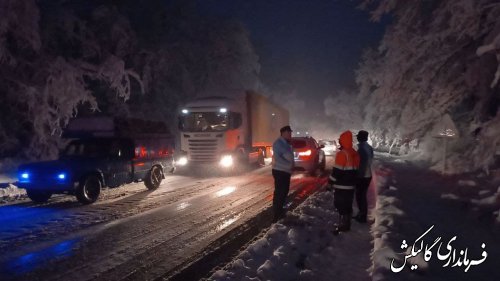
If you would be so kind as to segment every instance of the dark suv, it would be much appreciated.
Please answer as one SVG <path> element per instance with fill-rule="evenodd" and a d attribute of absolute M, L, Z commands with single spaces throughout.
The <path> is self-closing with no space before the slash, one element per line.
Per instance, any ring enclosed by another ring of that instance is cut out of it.
<path fill-rule="evenodd" d="M 114 187 L 133 182 L 143 181 L 148 189 L 155 189 L 159 187 L 167 172 L 174 172 L 174 140 L 164 123 L 134 119 L 122 119 L 107 117 L 84 117 L 72 119 L 64 132 L 63 137 L 72 139 L 67 146 L 60 154 L 58 160 L 28 163 L 19 167 L 18 186 L 25 189 L 29 198 L 36 202 L 45 202 L 54 194 L 66 194 L 75 195 L 80 202 L 86 204 L 92 203 L 98 199 L 102 187 Z"/>
<path fill-rule="evenodd" d="M 318 143 L 314 138 L 310 137 L 294 137 L 291 142 L 294 150 L 295 166 L 295 170 L 307 171 L 309 174 L 314 175 L 318 169 L 324 172 L 326 164 L 325 154 L 322 149 L 324 146 L 318 144 Z"/>
<path fill-rule="evenodd" d="M 32 163 L 19 166 L 19 179 L 18 186 L 26 189 L 29 198 L 36 202 L 46 202 L 54 193 L 75 195 L 80 202 L 86 204 L 92 203 L 98 199 L 102 186 L 115 187 L 132 182 L 143 181 L 148 189 L 154 189 L 158 188 L 166 172 L 172 172 L 174 168 L 173 157 L 173 147 L 169 146 L 170 140 L 154 139 L 108 138 L 90 138 L 71 141 L 61 154 L 58 160 Z"/>

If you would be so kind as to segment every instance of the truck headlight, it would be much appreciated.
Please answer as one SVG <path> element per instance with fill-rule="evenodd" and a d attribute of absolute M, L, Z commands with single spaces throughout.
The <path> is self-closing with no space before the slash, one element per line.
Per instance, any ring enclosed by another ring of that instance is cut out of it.
<path fill-rule="evenodd" d="M 188 161 L 188 158 L 185 156 L 180 157 L 177 161 L 176 164 L 180 166 L 184 166 L 187 165 Z"/>
<path fill-rule="evenodd" d="M 226 155 L 221 158 L 220 163 L 221 166 L 226 168 L 229 167 L 233 166 L 234 163 L 233 158 L 231 155 Z"/>

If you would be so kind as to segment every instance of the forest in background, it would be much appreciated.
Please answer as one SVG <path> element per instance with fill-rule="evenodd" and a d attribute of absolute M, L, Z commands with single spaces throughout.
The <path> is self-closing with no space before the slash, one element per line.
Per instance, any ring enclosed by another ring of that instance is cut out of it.
<path fill-rule="evenodd" d="M 61 144 L 60 133 L 70 118 L 77 115 L 94 114 L 161 120 L 175 127 L 178 105 L 196 95 L 242 89 L 267 89 L 259 80 L 260 64 L 248 32 L 238 21 L 202 16 L 193 1 L 171 0 L 151 0 L 146 4 L 131 0 L 92 0 L 88 1 L 56 0 L 0 0 L 0 113 L 0 158 L 41 159 L 54 157 Z M 388 0 L 360 0 L 361 7 L 376 21 L 383 17 L 390 17 L 391 21 L 378 47 L 366 50 L 356 71 L 357 91 L 334 89 L 324 102 L 327 120 L 310 120 L 310 124 L 323 130 L 364 129 L 369 130 L 375 148 L 425 161 L 431 166 L 438 167 L 442 165 L 443 140 L 436 138 L 436 128 L 443 119 L 452 119 L 459 136 L 450 140 L 448 147 L 450 173 L 489 168 L 497 161 L 500 142 L 500 70 L 500 2 L 493 0 L 424 0 L 410 1 Z M 290 107 L 301 105 L 292 113 L 300 116 L 300 110 L 307 110 L 305 97 L 290 97 L 290 93 L 283 93 L 281 100 Z M 267 93 L 279 100 L 280 95 Z"/>
<path fill-rule="evenodd" d="M 176 0 L 172 1 L 152 0 L 146 4 L 140 1 L 126 0 L 122 1 L 102 0 L 81 1 L 61 0 L 0 0 L 0 95 L 2 99 L 0 110 L 2 117 L 0 121 L 0 155 L 4 158 L 42 159 L 54 157 L 57 153 L 61 142 L 61 131 L 72 116 L 94 114 L 161 120 L 175 125 L 177 105 L 200 93 L 212 93 L 220 90 L 249 89 L 258 87 L 259 62 L 246 30 L 239 22 L 202 16 L 197 12 L 195 2 Z"/>
<path fill-rule="evenodd" d="M 450 172 L 462 172 L 488 168 L 495 163 L 500 151 L 500 3 L 495 0 L 449 0 L 429 1 L 363 0 L 364 8 L 370 10 L 373 21 L 388 15 L 393 17 L 378 48 L 366 51 L 357 71 L 358 92 L 354 94 L 356 102 L 346 105 L 354 112 L 362 112 L 360 126 L 371 131 L 374 146 L 382 150 L 411 155 L 414 159 L 425 160 L 433 167 L 441 167 L 443 159 L 443 140 L 435 137 L 436 131 L 443 119 L 452 119 L 459 134 L 449 141 L 447 166 Z"/>

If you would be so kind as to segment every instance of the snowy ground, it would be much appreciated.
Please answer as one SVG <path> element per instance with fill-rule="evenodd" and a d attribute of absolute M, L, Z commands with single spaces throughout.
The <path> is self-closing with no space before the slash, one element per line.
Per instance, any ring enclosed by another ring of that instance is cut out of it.
<path fill-rule="evenodd" d="M 372 226 L 353 223 L 353 231 L 334 237 L 331 231 L 338 217 L 333 208 L 333 194 L 326 191 L 320 192 L 309 198 L 285 219 L 274 225 L 250 245 L 240 252 L 234 260 L 212 275 L 211 280 L 412 280 L 500 280 L 500 271 L 497 266 L 500 250 L 498 213 L 500 200 L 495 175 L 478 175 L 442 176 L 434 172 L 415 166 L 401 158 L 379 154 L 371 188 L 376 190 L 375 208 L 371 210 Z M 446 247 L 454 235 L 458 237 L 450 244 L 456 253 L 443 260 L 437 258 L 436 250 L 440 241 L 444 244 L 439 254 L 446 255 Z M 482 263 L 472 266 L 465 273 L 464 256 L 460 251 L 467 249 L 469 262 L 473 260 L 478 264 L 482 259 L 483 250 L 487 252 L 488 258 Z M 430 248 L 430 259 L 426 262 L 424 258 L 425 251 L 419 252 L 421 240 L 428 248 L 440 237 L 434 249 Z M 417 241 L 433 224 L 434 226 L 423 238 Z M 402 267 L 406 254 L 408 258 L 406 265 Z M 446 266 L 447 259 L 454 259 Z M 412 248 L 417 254 L 411 255 Z M 486 249 L 480 248 L 484 242 Z"/>
<path fill-rule="evenodd" d="M 16 187 L 16 186 L 12 184 L 18 180 L 13 177 L 13 176 L 6 174 L 0 174 L 0 204 L 4 203 L 18 200 L 24 198 L 26 198 L 26 193 L 24 189 L 20 189 Z"/>
<path fill-rule="evenodd" d="M 338 219 L 333 207 L 333 193 L 323 190 L 310 197 L 283 220 L 273 225 L 239 253 L 234 260 L 216 271 L 210 279 L 217 280 L 451 280 L 500 280 L 497 260 L 500 253 L 499 239 L 500 173 L 494 170 L 489 174 L 471 174 L 451 176 L 442 176 L 399 157 L 378 154 L 374 177 L 369 198 L 371 202 L 371 225 L 364 225 L 353 222 L 352 231 L 337 237 L 332 234 L 333 225 Z M 0 208 L 0 280 L 62 279 L 87 280 L 113 280 L 117 279 L 142 280 L 157 278 L 195 255 L 202 254 L 205 248 L 228 232 L 269 207 L 272 196 L 272 181 L 268 167 L 244 175 L 229 177 L 193 178 L 177 175 L 168 178 L 158 190 L 149 193 L 141 183 L 103 191 L 101 200 L 90 206 L 81 206 L 73 197 L 57 196 L 46 204 L 34 204 L 23 198 L 3 204 Z M 428 248 L 439 238 L 436 248 L 442 241 L 441 255 L 454 252 L 445 249 L 449 242 L 456 255 L 440 261 L 434 248 L 428 263 L 423 259 L 425 250 L 411 257 L 411 250 L 418 251 L 420 245 L 416 239 L 432 227 L 422 240 Z M 293 196 L 299 197 L 313 186 L 324 182 L 324 178 L 320 180 L 299 174 L 294 176 L 292 183 Z M 470 266 L 467 272 L 460 250 L 468 249 L 467 258 L 480 264 Z M 483 251 L 487 253 L 487 259 L 481 263 Z M 405 254 L 408 258 L 404 267 Z"/>
<path fill-rule="evenodd" d="M 0 280 L 146 280 L 160 278 L 173 270 L 181 267 L 206 251 L 212 244 L 269 208 L 272 200 L 273 184 L 270 167 L 264 167 L 234 176 L 197 176 L 178 174 L 169 176 L 157 190 L 149 191 L 140 183 L 104 190 L 100 199 L 93 205 L 80 205 L 73 196 L 53 196 L 48 203 L 35 204 L 24 198 L 0 204 Z M 325 175 L 311 177 L 304 174 L 295 174 L 292 179 L 290 199 L 306 197 L 326 180 Z"/>
<path fill-rule="evenodd" d="M 275 224 L 261 237 L 243 251 L 228 265 L 211 276 L 210 280 L 326 280 L 371 280 L 368 271 L 371 265 L 369 256 L 371 249 L 371 236 L 369 232 L 369 225 L 353 223 L 351 232 L 337 236 L 333 235 L 334 224 L 337 220 L 338 216 L 333 207 L 333 192 L 324 190 L 310 197 L 283 220 Z"/>
<path fill-rule="evenodd" d="M 379 186 L 376 209 L 374 215 L 376 219 L 372 229 L 374 236 L 374 257 L 373 280 L 500 280 L 500 271 L 497 266 L 500 253 L 500 225 L 498 219 L 500 204 L 498 188 L 499 183 L 494 170 L 491 175 L 477 174 L 469 174 L 449 176 L 443 176 L 438 173 L 428 171 L 398 158 L 381 156 L 384 164 L 380 169 Z M 424 246 L 430 248 L 428 261 L 424 260 L 425 248 L 422 252 L 412 255 L 411 251 L 418 252 L 423 242 Z M 483 252 L 488 256 L 483 263 Z M 394 259 L 394 271 L 390 266 Z M 408 259 L 404 267 L 405 255 Z M 425 233 L 421 240 L 417 239 Z M 471 261 L 479 263 L 475 266 Z M 401 268 L 401 272 L 393 273 Z"/>
<path fill-rule="evenodd" d="M 315 280 L 319 281 L 342 280 L 364 281 L 371 280 L 370 271 L 372 264 L 370 257 L 372 250 L 372 236 L 370 232 L 370 224 L 359 224 L 353 220 L 350 232 L 341 234 L 337 236 L 333 235 L 334 224 L 338 222 L 338 215 L 333 205 L 333 192 L 328 191 L 323 187 L 321 191 L 308 198 L 304 203 L 293 211 L 288 213 L 286 218 L 273 225 L 268 231 L 264 233 L 238 255 L 234 260 L 212 275 L 209 280 Z M 373 209 L 375 202 L 375 179 L 368 191 L 369 208 Z M 355 213 L 358 208 L 354 205 Z"/>

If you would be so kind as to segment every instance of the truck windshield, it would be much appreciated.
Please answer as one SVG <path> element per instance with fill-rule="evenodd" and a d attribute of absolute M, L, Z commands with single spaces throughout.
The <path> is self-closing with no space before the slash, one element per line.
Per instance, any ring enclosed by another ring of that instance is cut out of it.
<path fill-rule="evenodd" d="M 193 112 L 188 114 L 181 116 L 179 126 L 182 131 L 197 132 L 224 131 L 228 129 L 228 113 L 208 112 Z"/>

